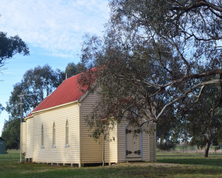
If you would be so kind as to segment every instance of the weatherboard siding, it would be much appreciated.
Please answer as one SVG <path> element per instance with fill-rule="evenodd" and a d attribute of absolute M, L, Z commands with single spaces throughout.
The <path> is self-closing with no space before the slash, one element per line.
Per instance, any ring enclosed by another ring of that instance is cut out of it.
<path fill-rule="evenodd" d="M 149 150 L 148 148 L 149 154 L 148 154 L 149 156 L 149 161 L 154 162 L 156 161 L 156 124 L 154 123 L 150 123 L 149 126 L 150 133 L 149 136 Z"/>
<path fill-rule="evenodd" d="M 119 122 L 117 129 L 118 129 L 118 162 L 124 162 L 126 161 L 125 156 L 125 129 L 128 123 L 128 122 L 124 120 L 124 122 L 123 120 L 120 124 Z"/>
<path fill-rule="evenodd" d="M 33 136 L 33 118 L 29 119 L 26 121 L 27 140 L 26 138 L 26 158 L 33 158 L 33 145 L 34 141 Z"/>
<path fill-rule="evenodd" d="M 21 125 L 22 131 L 22 135 L 21 133 L 22 137 L 22 152 L 26 152 L 26 138 L 27 132 L 26 134 L 27 127 L 26 126 L 26 122 L 22 122 Z"/>
<path fill-rule="evenodd" d="M 79 107 L 77 103 L 75 104 L 71 104 L 67 106 L 64 106 L 50 110 L 38 113 L 35 114 L 33 119 L 34 125 L 34 144 L 33 161 L 36 162 L 60 163 L 70 163 L 79 164 Z M 65 147 L 65 132 L 66 122 L 67 118 L 69 125 L 69 147 Z M 41 148 L 41 129 L 43 123 L 44 137 L 44 146 L 45 147 Z M 53 124 L 55 121 L 55 129 L 56 127 L 55 134 L 55 148 L 52 147 L 53 142 Z"/>
<path fill-rule="evenodd" d="M 91 131 L 89 131 L 89 128 L 86 123 L 84 118 L 93 111 L 93 108 L 97 100 L 97 96 L 96 93 L 89 93 L 83 100 L 81 103 L 80 111 L 81 119 L 80 117 L 81 123 L 80 125 L 81 129 L 81 162 L 82 164 L 89 163 L 102 163 L 102 139 L 98 139 L 96 142 L 92 137 L 88 136 L 91 134 Z"/>
<path fill-rule="evenodd" d="M 145 131 L 148 131 L 149 126 L 148 123 L 145 123 L 142 127 L 142 144 L 143 142 L 142 147 L 142 161 L 150 161 L 149 158 L 149 133 Z"/>
<path fill-rule="evenodd" d="M 109 133 L 109 137 L 105 142 L 105 163 L 117 163 L 118 161 L 118 138 L 117 125 L 116 123 L 114 127 L 112 131 L 111 129 Z"/>

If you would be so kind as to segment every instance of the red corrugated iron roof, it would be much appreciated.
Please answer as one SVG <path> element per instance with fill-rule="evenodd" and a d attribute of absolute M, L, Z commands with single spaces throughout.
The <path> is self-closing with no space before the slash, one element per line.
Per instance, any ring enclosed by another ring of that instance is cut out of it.
<path fill-rule="evenodd" d="M 46 109 L 60 105 L 74 101 L 78 100 L 84 93 L 83 93 L 80 91 L 79 90 L 78 77 L 82 74 L 78 74 L 76 75 L 71 77 L 65 80 L 52 94 L 47 97 L 26 117 L 28 117 L 32 116 L 32 112 L 34 112 Z"/>

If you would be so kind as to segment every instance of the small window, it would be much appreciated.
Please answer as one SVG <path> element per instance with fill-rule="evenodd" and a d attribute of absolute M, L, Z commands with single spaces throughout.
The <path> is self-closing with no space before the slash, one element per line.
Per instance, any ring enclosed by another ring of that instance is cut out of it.
<path fill-rule="evenodd" d="M 44 132 L 43 125 L 42 123 L 41 132 L 41 148 L 44 148 Z"/>
<path fill-rule="evenodd" d="M 69 127 L 68 120 L 66 120 L 65 131 L 65 147 L 68 147 L 69 145 Z"/>
<path fill-rule="evenodd" d="M 56 132 L 55 121 L 53 124 L 53 132 L 52 137 L 53 135 L 52 140 L 52 147 L 55 148 L 56 146 Z"/>

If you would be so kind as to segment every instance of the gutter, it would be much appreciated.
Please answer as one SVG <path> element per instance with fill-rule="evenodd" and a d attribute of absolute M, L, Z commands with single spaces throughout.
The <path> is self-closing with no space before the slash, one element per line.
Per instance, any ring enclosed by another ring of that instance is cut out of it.
<path fill-rule="evenodd" d="M 30 116 L 25 118 L 24 117 L 24 121 L 25 121 L 33 117 L 33 115 Z"/>

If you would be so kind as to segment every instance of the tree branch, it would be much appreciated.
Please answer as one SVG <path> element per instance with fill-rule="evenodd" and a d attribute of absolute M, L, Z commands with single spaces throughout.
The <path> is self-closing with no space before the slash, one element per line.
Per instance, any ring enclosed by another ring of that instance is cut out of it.
<path fill-rule="evenodd" d="M 181 6 L 177 7 L 179 6 L 175 7 L 175 6 L 170 9 L 172 10 L 181 10 L 185 12 L 187 12 L 195 8 L 202 7 L 209 7 L 217 11 L 222 12 L 222 8 L 216 5 L 206 1 L 207 0 L 202 0 L 198 1 L 198 3 L 191 3 L 187 6 L 183 6 L 182 8 Z"/>
<path fill-rule="evenodd" d="M 222 79 L 216 79 L 214 80 L 208 81 L 197 84 L 192 87 L 188 90 L 181 96 L 168 103 L 162 108 L 161 112 L 157 115 L 156 120 L 158 120 L 163 113 L 165 109 L 169 106 L 173 104 L 179 100 L 185 98 L 188 94 L 189 93 L 193 90 L 199 87 L 200 86 L 204 86 L 215 83 L 222 83 Z"/>

